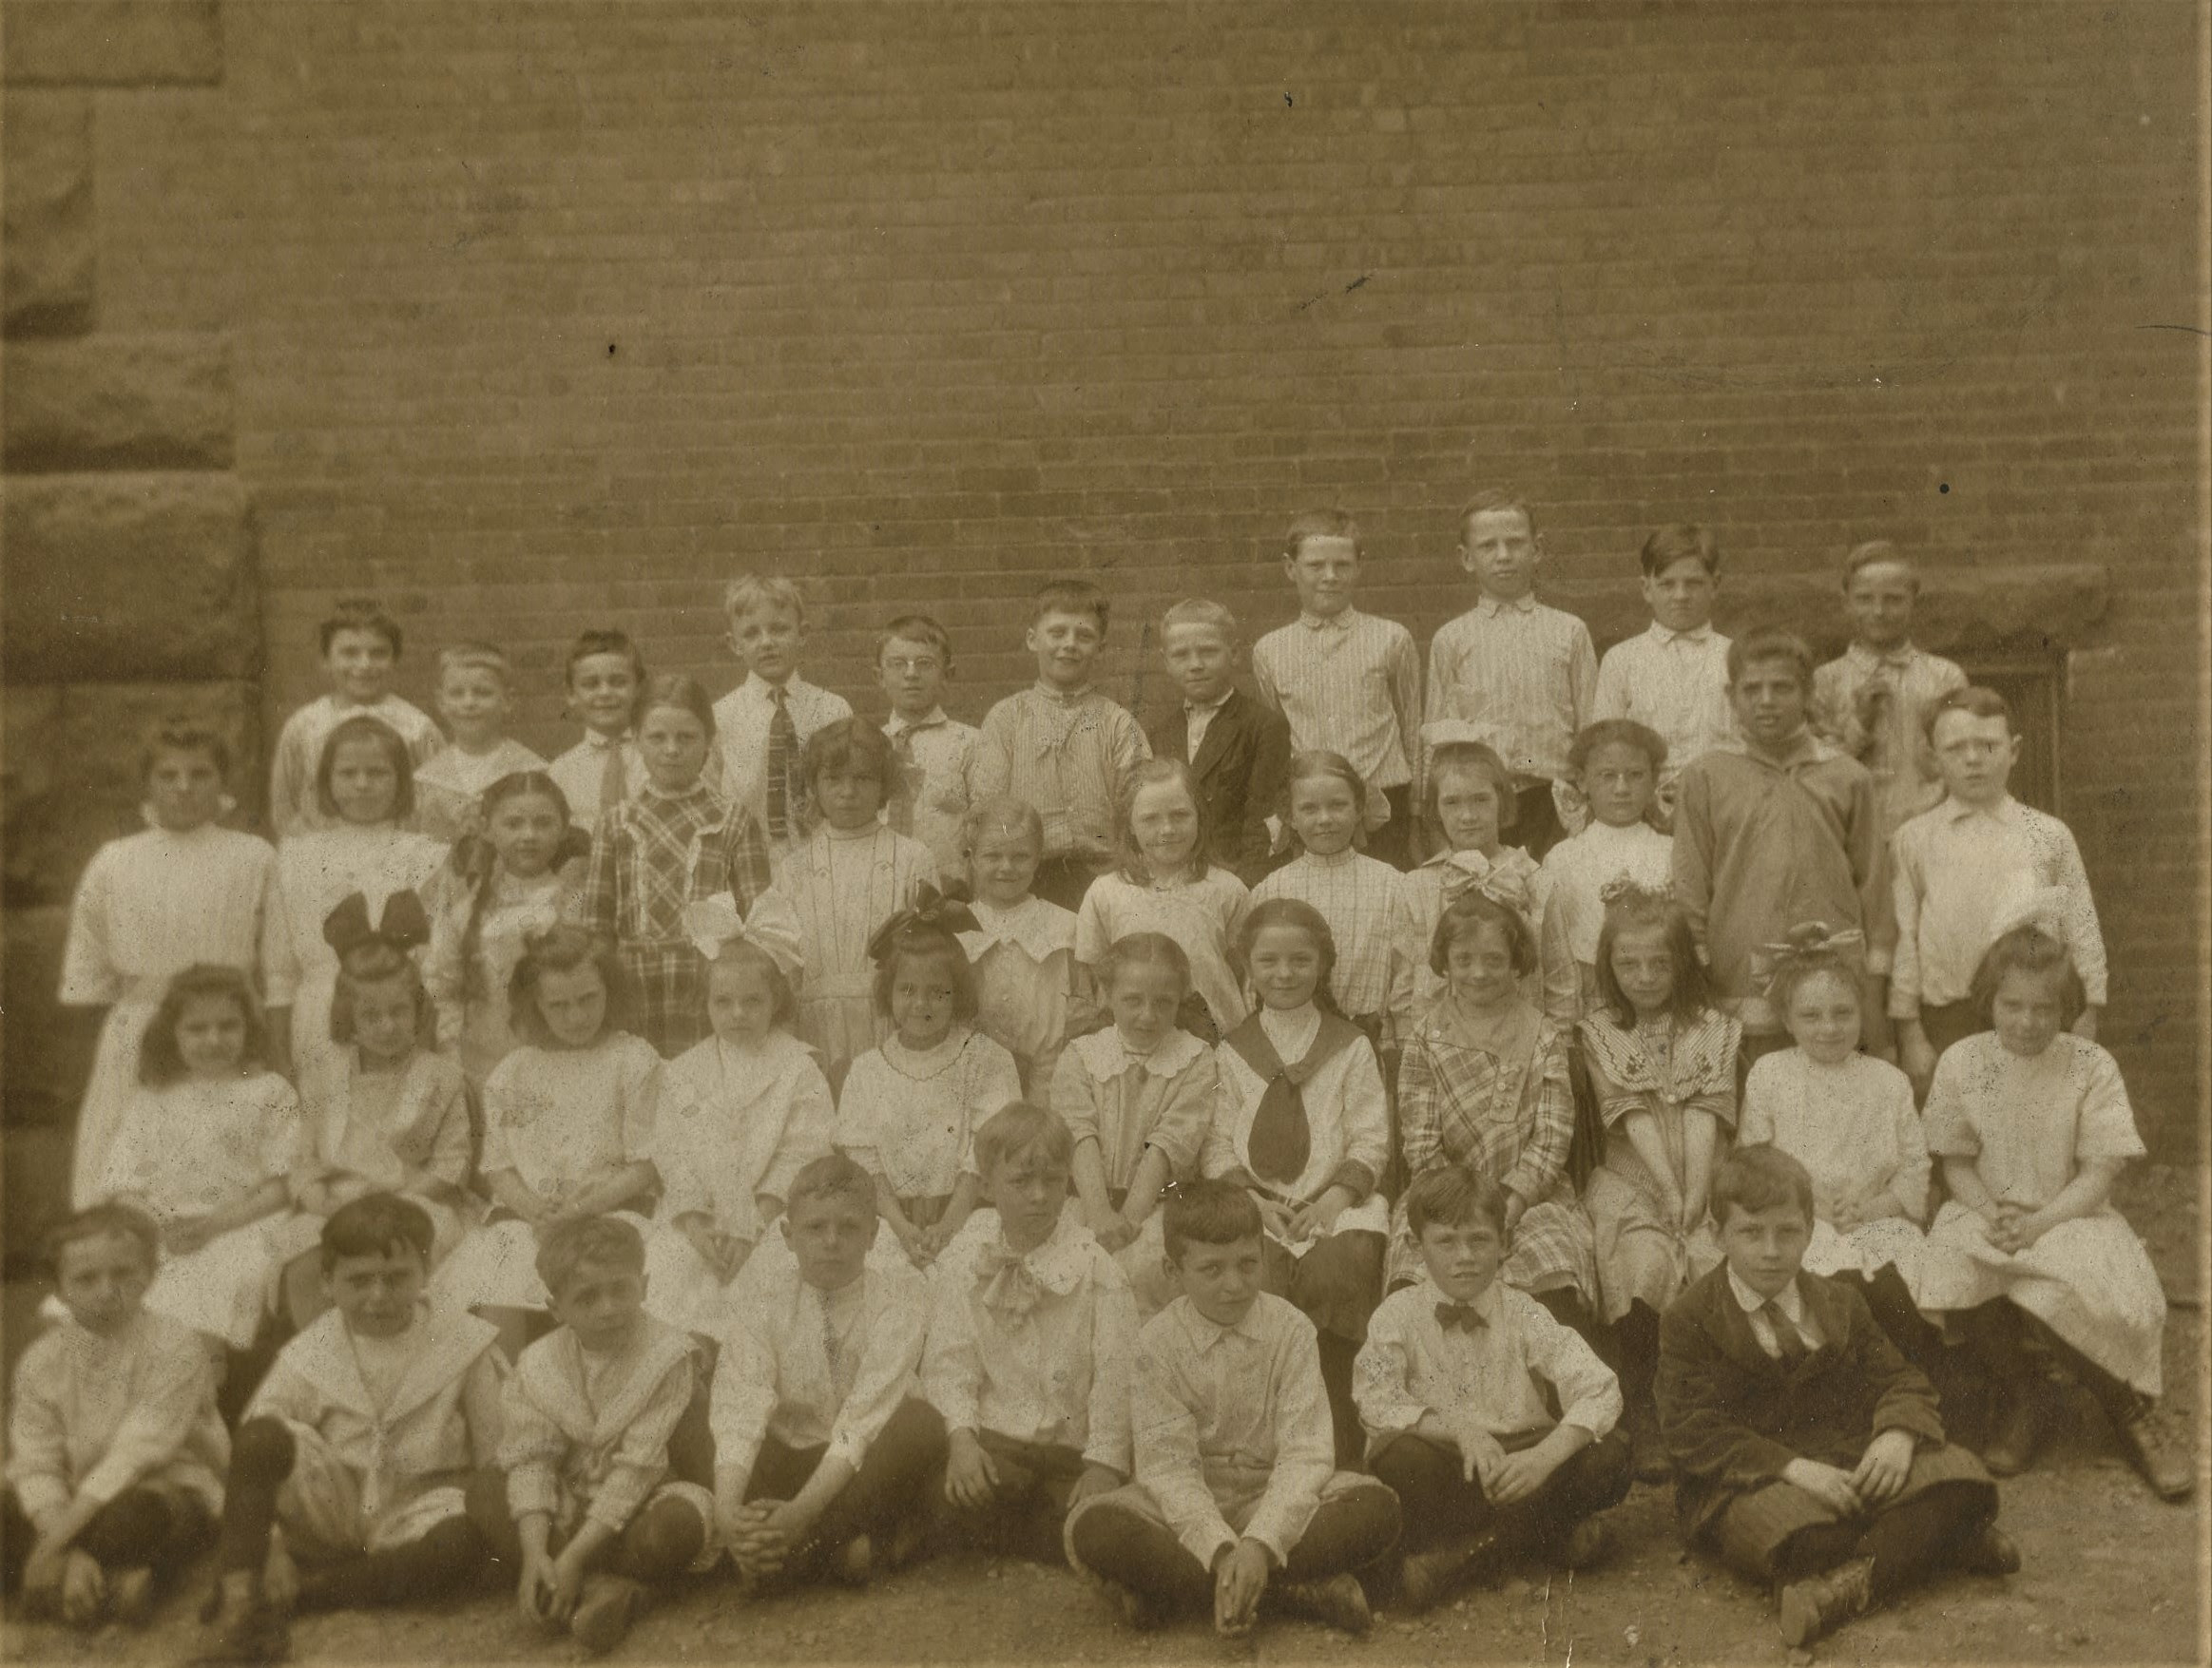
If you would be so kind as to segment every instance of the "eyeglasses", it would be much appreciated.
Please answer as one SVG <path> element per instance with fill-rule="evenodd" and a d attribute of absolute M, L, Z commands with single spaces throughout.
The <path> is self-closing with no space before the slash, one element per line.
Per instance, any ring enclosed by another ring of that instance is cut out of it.
<path fill-rule="evenodd" d="M 882 663 L 885 669 L 897 674 L 910 674 L 938 669 L 942 662 L 934 655 L 910 658 L 886 658 Z"/>

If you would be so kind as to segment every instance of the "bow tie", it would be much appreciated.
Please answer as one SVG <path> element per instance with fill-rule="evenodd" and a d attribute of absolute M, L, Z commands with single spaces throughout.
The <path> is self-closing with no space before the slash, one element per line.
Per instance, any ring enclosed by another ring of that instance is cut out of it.
<path fill-rule="evenodd" d="M 1473 1304 L 1440 1302 L 1434 1306 L 1435 1317 L 1440 1328 L 1448 1332 L 1455 1328 L 1469 1333 L 1487 1327 L 1487 1319 Z"/>
<path fill-rule="evenodd" d="M 1033 1312 L 1043 1297 L 1043 1287 L 1029 1267 L 1026 1255 L 1016 1255 L 1000 1244 L 985 1248 L 976 1258 L 977 1283 L 982 1302 L 988 1308 L 1018 1320 Z"/>

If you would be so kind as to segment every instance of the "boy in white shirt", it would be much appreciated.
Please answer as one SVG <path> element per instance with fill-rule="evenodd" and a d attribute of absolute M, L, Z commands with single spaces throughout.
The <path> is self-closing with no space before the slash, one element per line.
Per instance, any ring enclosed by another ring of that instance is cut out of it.
<path fill-rule="evenodd" d="M 764 1239 L 732 1284 L 729 1306 L 736 1325 L 721 1346 L 711 1400 L 717 1527 L 749 1586 L 779 1590 L 828 1573 L 855 1586 L 905 1561 L 919 1541 L 926 1489 L 946 1457 L 942 1420 L 916 1392 L 928 1314 L 927 1283 L 901 1256 L 869 1257 L 878 1225 L 874 1179 L 850 1159 L 835 1154 L 810 1161 L 794 1179 L 779 1235 Z"/>
<path fill-rule="evenodd" d="M 797 584 L 782 576 L 740 574 L 725 587 L 724 605 L 730 623 L 729 642 L 736 657 L 749 669 L 741 682 L 714 704 L 715 748 L 707 777 L 734 806 L 751 813 L 768 835 L 772 857 L 780 859 L 808 834 L 808 789 L 800 764 L 806 738 L 826 725 L 852 716 L 851 705 L 841 697 L 806 681 L 798 671 L 805 636 L 805 601 Z"/>
<path fill-rule="evenodd" d="M 1629 1445 L 1617 1428 L 1623 1404 L 1617 1380 L 1580 1337 L 1531 1297 L 1496 1279 L 1507 1251 L 1505 1195 L 1493 1182 L 1459 1165 L 1426 1170 L 1407 1190 L 1407 1210 L 1425 1276 L 1391 1294 L 1375 1312 L 1355 1369 L 1354 1392 L 1369 1437 L 1369 1467 L 1398 1494 L 1408 1529 L 1400 1594 L 1409 1609 L 1427 1610 L 1471 1576 L 1491 1571 L 1512 1549 L 1524 1548 L 1575 1570 L 1601 1560 L 1612 1542 L 1601 1512 L 1624 1499 L 1632 1477 Z"/>
<path fill-rule="evenodd" d="M 1590 718 L 1632 719 L 1646 726 L 1664 740 L 1667 761 L 1657 785 L 1664 815 L 1671 816 L 1675 779 L 1683 766 L 1709 750 L 1737 744 L 1738 733 L 1728 695 L 1727 655 L 1730 640 L 1712 628 L 1712 613 L 1721 577 L 1722 553 L 1711 529 L 1692 524 L 1673 524 L 1653 531 L 1641 549 L 1642 592 L 1654 617 L 1648 629 L 1607 649 L 1600 665 Z"/>
<path fill-rule="evenodd" d="M 1126 1277 L 1084 1224 L 1081 1207 L 1068 1194 L 1074 1138 L 1056 1113 L 1017 1102 L 993 1114 L 976 1133 L 973 1149 L 990 1208 L 977 1212 L 940 1259 L 931 1285 L 931 1322 L 922 1372 L 923 1389 L 947 1424 L 949 1451 L 942 1492 L 951 1536 L 960 1542 L 1058 1563 L 1068 1512 L 1085 1500 L 1124 1486 L 1131 1471 L 1126 1374 L 1138 1322 Z"/>
<path fill-rule="evenodd" d="M 633 734 L 647 676 L 642 654 L 627 634 L 612 629 L 589 629 L 581 633 L 567 656 L 566 687 L 569 710 L 585 727 L 584 737 L 547 767 L 567 802 L 571 823 L 587 833 L 596 829 L 601 813 L 621 803 L 646 782 L 646 772 Z"/>
<path fill-rule="evenodd" d="M 933 853 L 941 875 L 953 876 L 966 872 L 964 826 L 971 800 L 968 777 L 978 729 L 948 717 L 942 705 L 943 687 L 953 670 L 949 636 L 937 622 L 924 614 L 899 616 L 888 625 L 878 645 L 877 673 L 893 710 L 882 729 L 893 744 L 896 780 L 887 786 L 886 816 L 894 831 L 920 841 Z"/>
<path fill-rule="evenodd" d="M 439 650 L 436 706 L 451 733 L 450 742 L 414 772 L 415 827 L 432 837 L 450 843 L 480 829 L 480 796 L 503 776 L 547 768 L 541 757 L 505 733 L 513 707 L 508 658 L 492 644 L 471 642 L 451 645 Z"/>
<path fill-rule="evenodd" d="M 1139 1333 L 1130 1390 L 1135 1483 L 1083 1502 L 1068 1517 L 1067 1546 L 1070 1563 L 1099 1581 L 1127 1624 L 1142 1629 L 1210 1605 L 1217 1632 L 1234 1639 L 1251 1631 L 1262 1604 L 1359 1635 L 1371 1624 L 1369 1602 L 1357 1574 L 1385 1558 L 1398 1541 L 1399 1510 L 1395 1495 L 1375 1479 L 1336 1469 L 1334 1431 L 1313 1324 L 1292 1303 L 1262 1292 L 1263 1227 L 1250 1193 L 1223 1180 L 1183 1185 L 1164 1208 L 1164 1245 L 1183 1294 Z"/>

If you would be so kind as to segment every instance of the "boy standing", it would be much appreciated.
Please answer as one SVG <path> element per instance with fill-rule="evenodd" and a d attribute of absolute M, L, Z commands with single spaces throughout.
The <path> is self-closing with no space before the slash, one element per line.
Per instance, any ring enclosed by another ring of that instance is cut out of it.
<path fill-rule="evenodd" d="M 465 1489 L 471 1470 L 493 1464 L 499 1439 L 501 1366 L 495 1326 L 470 1313 L 428 1308 L 421 1299 L 434 1229 L 425 1211 L 391 1194 L 368 1194 L 337 1209 L 322 1226 L 321 1259 L 332 1308 L 286 1344 L 248 1406 L 234 1441 L 219 1552 L 216 1661 L 276 1661 L 286 1654 L 286 1610 L 387 1605 L 442 1596 L 471 1581 L 485 1562 L 486 1538 L 466 1513 Z"/>
<path fill-rule="evenodd" d="M 1497 1280 L 1507 1252 L 1506 1195 L 1494 1182 L 1460 1165 L 1440 1165 L 1424 1172 L 1407 1190 L 1407 1212 L 1425 1276 L 1387 1297 L 1373 1317 L 1355 1369 L 1354 1391 L 1368 1436 L 1370 1468 L 1398 1495 L 1408 1527 L 1400 1596 L 1415 1611 L 1429 1609 L 1469 1576 L 1494 1567 L 1508 1550 L 1526 1545 L 1570 1569 L 1588 1568 L 1612 1543 L 1601 1512 L 1625 1498 L 1631 1477 L 1630 1447 L 1617 1428 L 1623 1406 L 1619 1384 L 1584 1341 L 1534 1298 Z"/>
<path fill-rule="evenodd" d="M 847 700 L 798 677 L 798 659 L 805 636 L 805 604 L 798 585 L 784 576 L 741 574 L 730 583 L 723 595 L 733 652 L 748 669 L 743 681 L 714 704 L 716 752 L 707 778 L 735 808 L 750 813 L 767 834 L 772 858 L 779 859 L 797 847 L 810 830 L 801 758 L 806 738 L 828 724 L 853 716 Z"/>
<path fill-rule="evenodd" d="M 942 625 L 927 615 L 910 614 L 892 621 L 877 647 L 879 679 L 893 709 L 882 729 L 893 744 L 896 778 L 887 792 L 887 815 L 892 830 L 920 841 L 936 860 L 939 874 L 949 881 L 968 872 L 962 833 L 970 802 L 968 778 L 978 732 L 975 727 L 948 718 L 941 703 L 942 690 L 953 668 L 949 638 Z"/>
<path fill-rule="evenodd" d="M 545 1232 L 535 1261 L 560 1328 L 524 1350 L 505 1388 L 499 1461 L 507 1474 L 503 1498 L 477 1505 L 478 1514 L 506 1528 L 492 1537 L 494 1552 L 519 1574 L 518 1605 L 525 1618 L 540 1625 L 565 1625 L 589 1655 L 602 1655 L 622 1639 L 652 1590 L 712 1562 L 710 1465 L 702 1441 L 691 1444 L 701 1475 L 680 1476 L 672 1467 L 671 1438 L 692 1411 L 704 1437 L 704 1404 L 689 1335 L 645 1313 L 644 1242 L 635 1227 L 616 1217 L 565 1218 Z"/>
<path fill-rule="evenodd" d="M 400 736 L 414 763 L 419 766 L 443 747 L 443 737 L 431 718 L 390 689 L 403 640 L 399 625 L 371 598 L 341 599 L 318 627 L 319 651 L 333 691 L 298 709 L 285 720 L 273 752 L 269 813 L 273 831 L 279 838 L 328 825 L 317 806 L 315 783 L 318 757 L 330 731 L 344 719 L 362 714 L 379 719 Z"/>
<path fill-rule="evenodd" d="M 1661 1422 L 1677 1470 L 1677 1513 L 1685 1540 L 1777 1592 L 1782 1639 L 1796 1649 L 1943 1568 L 2006 1575 L 2019 1568 L 2019 1553 L 1994 1525 L 1998 1491 L 1974 1455 L 1946 1442 L 1933 1388 L 1895 1349 L 1853 1288 L 1800 1270 L 1815 1211 L 1811 1177 L 1796 1160 L 1764 1142 L 1736 1150 L 1716 1170 L 1710 1196 L 1726 1260 L 1689 1286 L 1664 1315 L 1656 1390 Z"/>
<path fill-rule="evenodd" d="M 1914 566 L 1888 541 L 1871 541 L 1852 548 L 1843 565 L 1843 589 L 1854 636 L 1843 656 L 1818 668 L 1813 684 L 1815 721 L 1821 732 L 1864 764 L 1874 776 L 1885 840 L 1909 818 L 1933 806 L 1943 794 L 1939 775 L 1924 747 L 1924 716 L 1938 697 L 1968 682 L 1959 665 L 1914 646 L 1910 635 L 1920 582 Z"/>
<path fill-rule="evenodd" d="M 1671 869 L 1675 894 L 1707 960 L 1716 993 L 1743 1025 L 1738 1081 L 1760 1055 L 1789 1045 L 1780 1017 L 1765 1000 L 1769 950 L 1800 923 L 1823 922 L 1833 930 L 1864 934 L 1864 1045 L 1877 1054 L 1889 1049 L 1885 986 L 1895 931 L 1886 851 L 1872 779 L 1863 767 L 1814 735 L 1807 723 L 1812 652 L 1796 634 L 1761 627 L 1738 640 L 1729 650 L 1730 695 L 1744 744 L 1692 760 L 1680 777 Z"/>
<path fill-rule="evenodd" d="M 1292 751 L 1334 751 L 1349 760 L 1369 788 L 1365 823 L 1367 853 L 1403 870 L 1414 861 L 1410 795 L 1421 718 L 1420 661 L 1412 635 L 1403 624 L 1363 614 L 1352 604 L 1363 557 L 1357 525 L 1344 510 L 1307 510 L 1295 518 L 1287 534 L 1283 566 L 1300 600 L 1298 621 L 1264 635 L 1253 647 L 1253 672 L 1260 699 L 1286 718 Z"/>
<path fill-rule="evenodd" d="M 840 1154 L 811 1160 L 796 1177 L 780 1226 L 748 1259 L 729 1292 L 735 1329 L 721 1347 L 711 1400 L 717 1526 L 749 1584 L 784 1586 L 830 1573 L 856 1586 L 903 1561 L 918 1538 L 924 1492 L 946 1456 L 942 1421 L 917 1394 L 914 1376 L 922 1352 L 928 1314 L 926 1281 L 901 1258 L 868 1261 L 878 1225 L 874 1183 L 867 1172 Z"/>
<path fill-rule="evenodd" d="M 29 1612 L 55 1614 L 73 1625 L 89 1628 L 108 1614 L 131 1626 L 144 1623 L 156 1598 L 156 1581 L 174 1573 L 211 1541 L 230 1444 L 215 1405 L 215 1367 L 203 1341 L 190 1329 L 143 1308 L 158 1253 L 159 1231 L 152 1219 L 126 1206 L 108 1203 L 79 1212 L 47 1236 L 43 1256 L 67 1317 L 33 1341 L 17 1365 L 10 1406 L 7 1477 L 0 1550 L 8 1596 L 22 1591 Z"/>
<path fill-rule="evenodd" d="M 477 829 L 479 801 L 484 790 L 507 775 L 547 768 L 539 756 L 505 733 L 512 706 L 510 668 L 506 656 L 492 644 L 466 642 L 440 650 L 436 705 L 451 733 L 451 741 L 414 775 L 416 828 L 436 839 L 450 843 Z"/>
<path fill-rule="evenodd" d="M 1179 704 L 1148 728 L 1153 752 L 1188 762 L 1196 778 L 1212 836 L 1209 857 L 1233 871 L 1250 886 L 1264 875 L 1273 843 L 1269 818 L 1279 816 L 1283 774 L 1290 749 L 1289 729 L 1281 715 L 1239 690 L 1233 681 L 1238 642 L 1238 623 L 1227 607 L 1207 600 L 1183 600 L 1169 606 L 1163 618 L 1161 638 L 1164 659 L 1181 696 Z"/>
<path fill-rule="evenodd" d="M 1250 1194 L 1226 1181 L 1200 1181 L 1181 1188 L 1164 1209 L 1166 1258 L 1183 1292 L 1139 1333 L 1130 1391 L 1136 1482 L 1086 1501 L 1070 1513 L 1066 1532 L 1069 1561 L 1101 1582 L 1127 1623 L 1141 1629 L 1210 1603 L 1217 1632 L 1234 1638 L 1250 1632 L 1262 1603 L 1359 1635 L 1371 1624 L 1368 1600 L 1356 1574 L 1389 1554 L 1400 1532 L 1397 1497 L 1375 1479 L 1335 1469 L 1335 1437 L 1313 1325 L 1291 1302 L 1261 1292 L 1264 1229 Z"/>
<path fill-rule="evenodd" d="M 1994 690 L 1963 687 L 1937 698 L 1927 713 L 1926 731 L 1947 794 L 1942 802 L 1903 824 L 1892 843 L 1897 945 L 1889 993 L 1891 1016 L 1898 1023 L 1901 1065 L 1925 1094 L 1939 1055 L 1953 1043 L 1988 1027 L 1970 997 L 1975 971 L 2000 911 L 2036 890 L 2055 889 L 2064 894 L 2056 914 L 2087 1003 L 2072 1029 L 2077 1036 L 2093 1041 L 2108 981 L 2106 949 L 2078 844 L 2063 821 L 2013 800 L 2007 788 L 2020 747 L 2007 701 Z"/>
<path fill-rule="evenodd" d="M 1591 718 L 1630 719 L 1645 725 L 1665 742 L 1666 757 L 1658 781 L 1659 803 L 1670 813 L 1682 767 L 1708 751 L 1736 744 L 1738 736 L 1728 694 L 1727 654 L 1731 640 L 1713 629 L 1711 619 L 1720 580 L 1721 553 L 1711 529 L 1689 523 L 1659 527 L 1641 548 L 1642 591 L 1654 619 L 1646 631 L 1609 648 L 1599 668 Z"/>
<path fill-rule="evenodd" d="M 547 767 L 567 801 L 571 824 L 587 832 L 595 830 L 602 812 L 623 802 L 646 782 L 645 767 L 633 735 L 645 681 L 644 662 L 634 642 L 620 630 L 595 629 L 582 632 L 568 652 L 566 681 L 568 708 L 585 727 L 584 737 Z"/>
<path fill-rule="evenodd" d="M 988 714 L 976 740 L 969 785 L 975 799 L 1007 796 L 1028 802 L 1039 813 L 1045 831 L 1044 854 L 1031 886 L 1034 894 L 1071 911 L 1079 907 L 1091 880 L 1112 865 L 1115 808 L 1122 782 L 1151 753 L 1132 715 L 1091 685 L 1092 671 L 1107 628 L 1109 605 L 1103 592 L 1087 582 L 1066 580 L 1048 583 L 1036 595 L 1025 646 L 1036 657 L 1039 675 L 1034 686 L 998 701 Z"/>
<path fill-rule="evenodd" d="M 1516 795 L 1514 836 L 1538 862 L 1565 834 L 1553 795 L 1554 784 L 1568 775 L 1568 749 L 1591 714 L 1599 667 L 1587 627 L 1579 618 L 1537 603 L 1533 591 L 1543 548 L 1529 504 L 1512 493 L 1493 489 L 1475 496 L 1462 511 L 1461 566 L 1475 580 L 1479 595 L 1475 607 L 1439 628 L 1431 645 L 1423 748 L 1445 739 L 1475 739 L 1492 746 L 1514 775 Z"/>

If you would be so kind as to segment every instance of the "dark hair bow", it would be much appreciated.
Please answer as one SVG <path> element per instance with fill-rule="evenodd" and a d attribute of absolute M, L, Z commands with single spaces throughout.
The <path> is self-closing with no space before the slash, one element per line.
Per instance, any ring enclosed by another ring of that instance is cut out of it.
<path fill-rule="evenodd" d="M 358 892 L 350 894 L 326 916 L 322 931 L 323 939 L 341 958 L 368 944 L 380 943 L 404 951 L 429 941 L 430 925 L 420 898 L 411 889 L 394 892 L 386 901 L 380 922 L 372 927 L 364 894 Z"/>
<path fill-rule="evenodd" d="M 917 930 L 937 930 L 949 937 L 980 930 L 980 923 L 965 903 L 925 883 L 917 888 L 913 905 L 891 915 L 868 941 L 867 952 L 871 960 L 880 964 L 894 952 L 904 937 Z"/>

